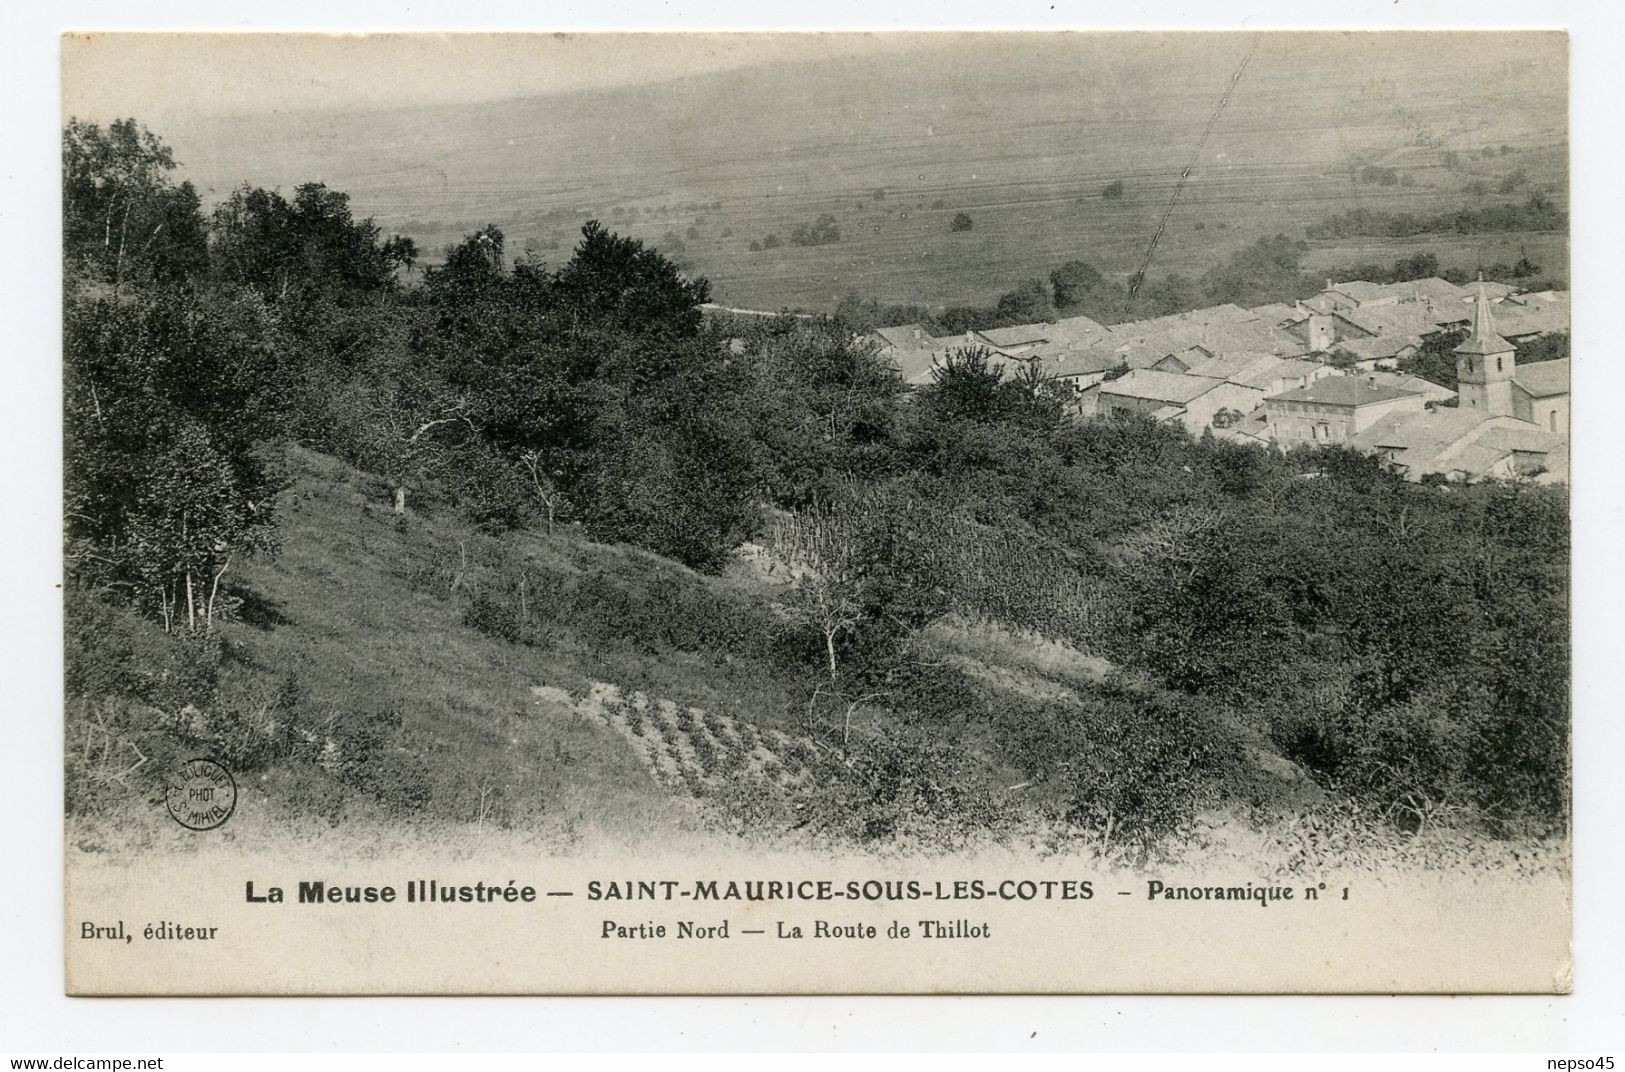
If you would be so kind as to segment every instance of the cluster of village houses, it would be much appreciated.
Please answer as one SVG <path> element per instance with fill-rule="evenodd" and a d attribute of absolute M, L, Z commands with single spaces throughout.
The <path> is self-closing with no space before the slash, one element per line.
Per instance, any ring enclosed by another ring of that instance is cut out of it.
<path fill-rule="evenodd" d="M 1531 339 L 1569 329 L 1569 294 L 1555 291 L 1526 292 L 1492 281 L 1462 288 L 1438 277 L 1394 284 L 1332 283 L 1309 300 L 1247 309 L 1231 304 L 1108 327 L 1082 316 L 935 339 L 915 324 L 876 329 L 871 339 L 911 385 L 930 383 L 935 368 L 961 347 L 983 347 L 1007 371 L 1031 362 L 1070 387 L 1083 414 L 1144 414 L 1159 422 L 1178 422 L 1191 432 L 1268 446 L 1338 443 L 1379 456 L 1410 481 L 1431 476 L 1454 480 L 1525 476 L 1544 482 L 1566 482 L 1568 468 L 1569 360 L 1518 363 L 1517 348 Z M 1397 369 L 1430 335 L 1466 329 L 1469 334 L 1455 349 L 1458 392 Z"/>

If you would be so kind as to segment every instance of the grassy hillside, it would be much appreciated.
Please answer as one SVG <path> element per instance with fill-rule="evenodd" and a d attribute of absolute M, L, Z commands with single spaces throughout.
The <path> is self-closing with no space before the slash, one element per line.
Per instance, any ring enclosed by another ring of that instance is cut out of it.
<path fill-rule="evenodd" d="M 843 711 L 816 705 L 817 681 L 762 656 L 750 638 L 708 632 L 702 609 L 743 620 L 770 607 L 777 586 L 746 563 L 710 578 L 638 549 L 590 543 L 574 532 L 483 536 L 449 505 L 431 501 L 403 519 L 391 512 L 384 483 L 322 454 L 289 448 L 280 552 L 247 564 L 235 584 L 237 619 L 219 628 L 218 681 L 177 706 L 199 648 L 182 642 L 181 662 L 153 622 L 79 616 L 73 642 L 95 644 L 103 661 L 123 653 L 144 683 L 113 696 L 83 687 L 131 669 L 80 666 L 71 649 L 68 772 L 75 844 L 85 851 L 116 844 L 176 845 L 177 829 L 163 817 L 158 775 L 171 760 L 202 752 L 224 757 L 236 772 L 242 796 L 230 839 L 374 853 L 401 841 L 464 853 L 495 844 L 547 853 L 607 844 L 703 846 L 720 833 L 749 833 L 757 845 L 833 834 L 844 848 L 855 839 L 809 822 L 809 800 L 853 806 L 852 786 L 831 782 L 827 763 Z M 947 833 L 918 796 L 885 799 L 896 825 L 876 846 L 1001 845 L 1024 852 L 1091 851 L 1130 864 L 1137 853 L 1052 824 L 1055 787 L 1027 780 L 1008 760 L 1009 718 L 1091 702 L 1114 673 L 1111 663 L 1070 644 L 988 620 L 947 615 L 917 638 L 918 664 L 938 668 L 954 712 L 934 727 L 959 755 L 952 806 L 998 797 L 970 815 L 978 830 Z M 1525 872 L 1563 864 L 1560 844 L 1487 842 L 1442 830 L 1404 839 L 1326 821 L 1321 793 L 1258 732 L 1231 727 L 1247 758 L 1233 776 L 1230 802 L 1199 814 L 1179 849 L 1185 863 L 1289 873 L 1326 864 L 1476 866 Z M 367 779 L 332 755 L 334 737 L 382 712 L 399 716 L 369 754 Z M 847 730 L 885 738 L 910 732 L 898 713 L 862 703 L 845 711 Z M 494 613 L 518 574 L 553 579 L 527 594 L 527 625 Z M 131 755 L 148 757 L 143 769 L 125 770 Z"/>
<path fill-rule="evenodd" d="M 450 505 L 430 498 L 404 517 L 393 514 L 384 482 L 324 455 L 292 446 L 286 452 L 288 487 L 280 498 L 281 540 L 278 553 L 247 562 L 232 587 L 235 619 L 217 629 L 218 650 L 109 608 L 80 606 L 72 634 L 75 700 L 69 714 L 70 796 L 83 815 L 163 822 L 138 803 L 157 783 L 115 778 L 131 744 L 162 770 L 166 759 L 199 752 L 222 755 L 240 776 L 246 822 L 346 824 L 406 820 L 438 826 L 512 828 L 554 843 L 656 840 L 764 819 L 751 802 L 729 797 L 762 773 L 808 795 L 827 791 L 808 768 L 821 738 L 839 732 L 831 713 L 861 733 L 890 725 L 878 707 L 819 705 L 817 674 L 786 667 L 760 642 L 771 634 L 774 587 L 744 565 L 717 579 L 636 548 L 591 543 L 576 533 L 483 535 Z M 1007 638 L 945 622 L 935 633 L 945 650 L 964 651 L 975 635 L 984 660 L 1009 652 L 1000 687 L 1031 693 L 1034 676 L 1099 675 L 1103 664 L 1053 644 L 1045 671 Z M 745 742 L 758 752 L 746 772 L 702 752 Z M 360 759 L 349 757 L 359 728 L 377 724 L 383 733 Z M 772 837 L 805 824 L 769 816 L 751 832 Z M 1014 777 L 984 754 L 989 766 L 972 774 L 1011 782 Z M 511 582 L 523 575 L 534 582 L 522 598 Z M 383 771 L 362 775 L 353 762 Z"/>

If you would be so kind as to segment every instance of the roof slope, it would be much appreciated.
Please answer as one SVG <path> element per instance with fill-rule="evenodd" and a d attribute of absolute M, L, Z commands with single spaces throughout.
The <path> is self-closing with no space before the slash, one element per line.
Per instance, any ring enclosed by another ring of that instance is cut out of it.
<path fill-rule="evenodd" d="M 1326 377 L 1306 387 L 1282 393 L 1273 398 L 1278 401 L 1301 402 L 1356 407 L 1415 395 L 1414 392 L 1383 384 L 1370 383 L 1364 376 L 1348 375 Z"/>
<path fill-rule="evenodd" d="M 1336 343 L 1335 348 L 1351 354 L 1358 360 L 1379 360 L 1396 357 L 1403 349 L 1419 347 L 1422 343 L 1419 336 L 1408 334 L 1389 334 L 1357 339 L 1344 340 Z"/>
<path fill-rule="evenodd" d="M 874 328 L 871 333 L 883 340 L 886 344 L 902 349 L 928 349 L 934 346 L 935 342 L 917 323 Z"/>
<path fill-rule="evenodd" d="M 1184 404 L 1204 394 L 1223 383 L 1221 379 L 1145 369 L 1131 371 L 1118 379 L 1102 384 L 1101 391 L 1105 394 Z"/>
<path fill-rule="evenodd" d="M 1391 335 L 1416 336 L 1433 332 L 1438 327 L 1438 321 L 1431 307 L 1423 303 L 1404 303 L 1388 305 L 1363 307 L 1358 309 L 1338 310 L 1337 316 L 1371 334 L 1384 336 Z"/>
<path fill-rule="evenodd" d="M 1074 349 L 1052 354 L 1046 354 L 1038 359 L 1044 373 L 1054 376 L 1064 376 L 1087 375 L 1105 372 L 1118 367 L 1122 364 L 1122 356 L 1110 350 L 1096 347 Z"/>
<path fill-rule="evenodd" d="M 1388 415 L 1347 441 L 1355 449 L 1385 452 L 1395 463 L 1405 466 L 1414 476 L 1460 471 L 1472 476 L 1484 476 L 1510 453 L 1523 452 L 1551 455 L 1561 453 L 1562 438 L 1507 415 L 1493 416 L 1478 410 L 1445 408 L 1427 412 Z"/>
<path fill-rule="evenodd" d="M 1568 394 L 1570 389 L 1570 377 L 1569 358 L 1516 366 L 1513 382 L 1532 397 L 1548 397 Z"/>
<path fill-rule="evenodd" d="M 1421 377 L 1406 373 L 1387 370 L 1377 370 L 1363 375 L 1369 382 L 1392 387 L 1413 393 L 1420 394 L 1429 401 L 1440 401 L 1457 397 L 1457 392 Z"/>

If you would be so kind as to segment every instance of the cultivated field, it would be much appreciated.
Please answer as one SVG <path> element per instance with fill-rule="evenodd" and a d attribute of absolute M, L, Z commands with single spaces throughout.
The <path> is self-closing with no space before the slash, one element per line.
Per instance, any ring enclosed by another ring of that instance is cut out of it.
<path fill-rule="evenodd" d="M 1196 273 L 1263 233 L 1301 233 L 1304 224 L 1353 208 L 1429 213 L 1525 198 L 1539 188 L 1566 204 L 1567 177 L 1561 43 L 1459 47 L 1450 40 L 1352 36 L 1328 42 L 1283 35 L 1168 40 L 1131 50 L 1088 35 L 1032 39 L 944 35 L 892 60 L 843 58 L 711 75 L 656 85 L 493 104 L 317 116 L 296 113 L 164 121 L 184 173 L 215 198 L 240 181 L 285 187 L 315 179 L 350 193 L 357 210 L 415 238 L 429 255 L 490 221 L 507 231 L 512 249 L 560 263 L 587 217 L 655 243 L 712 280 L 718 301 L 743 307 L 824 309 L 849 289 L 886 302 L 981 302 L 1075 257 L 1122 275 L 1136 270 L 1185 166 L 1191 175 L 1162 238 L 1151 273 Z M 1328 266 L 1435 248 L 1447 268 L 1516 259 L 1522 246 L 1549 271 L 1562 272 L 1550 237 L 1439 238 L 1317 248 L 1312 263 Z M 790 232 L 826 213 L 835 217 L 842 241 L 821 246 L 792 246 Z M 1241 59 L 1256 45 L 1242 78 L 1199 154 L 1196 148 Z M 1390 167 L 1402 177 L 1392 185 L 1352 181 L 1362 166 Z M 960 211 L 972 215 L 974 229 L 950 234 L 949 221 Z M 1521 171 L 1525 181 L 1503 195 L 1497 184 Z M 749 251 L 771 234 L 783 240 L 779 248 Z M 1120 200 L 1101 195 L 1117 179 L 1125 185 Z M 1303 50 L 1324 52 L 1304 74 Z M 957 72 L 976 69 L 975 92 Z M 1465 192 L 1478 179 L 1490 193 Z"/>

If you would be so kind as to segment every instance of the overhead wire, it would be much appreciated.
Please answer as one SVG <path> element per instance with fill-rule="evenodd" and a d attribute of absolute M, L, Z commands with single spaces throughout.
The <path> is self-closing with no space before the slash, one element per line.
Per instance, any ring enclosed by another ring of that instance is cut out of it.
<path fill-rule="evenodd" d="M 1181 173 L 1178 181 L 1152 235 L 1139 270 L 1131 279 L 1128 294 L 1131 299 L 1135 297 L 1145 280 L 1159 243 L 1189 177 L 1196 164 L 1205 145 L 1227 105 L 1261 40 L 1255 37 L 1232 77 L 1214 112 L 1206 124 L 1189 160 Z"/>

